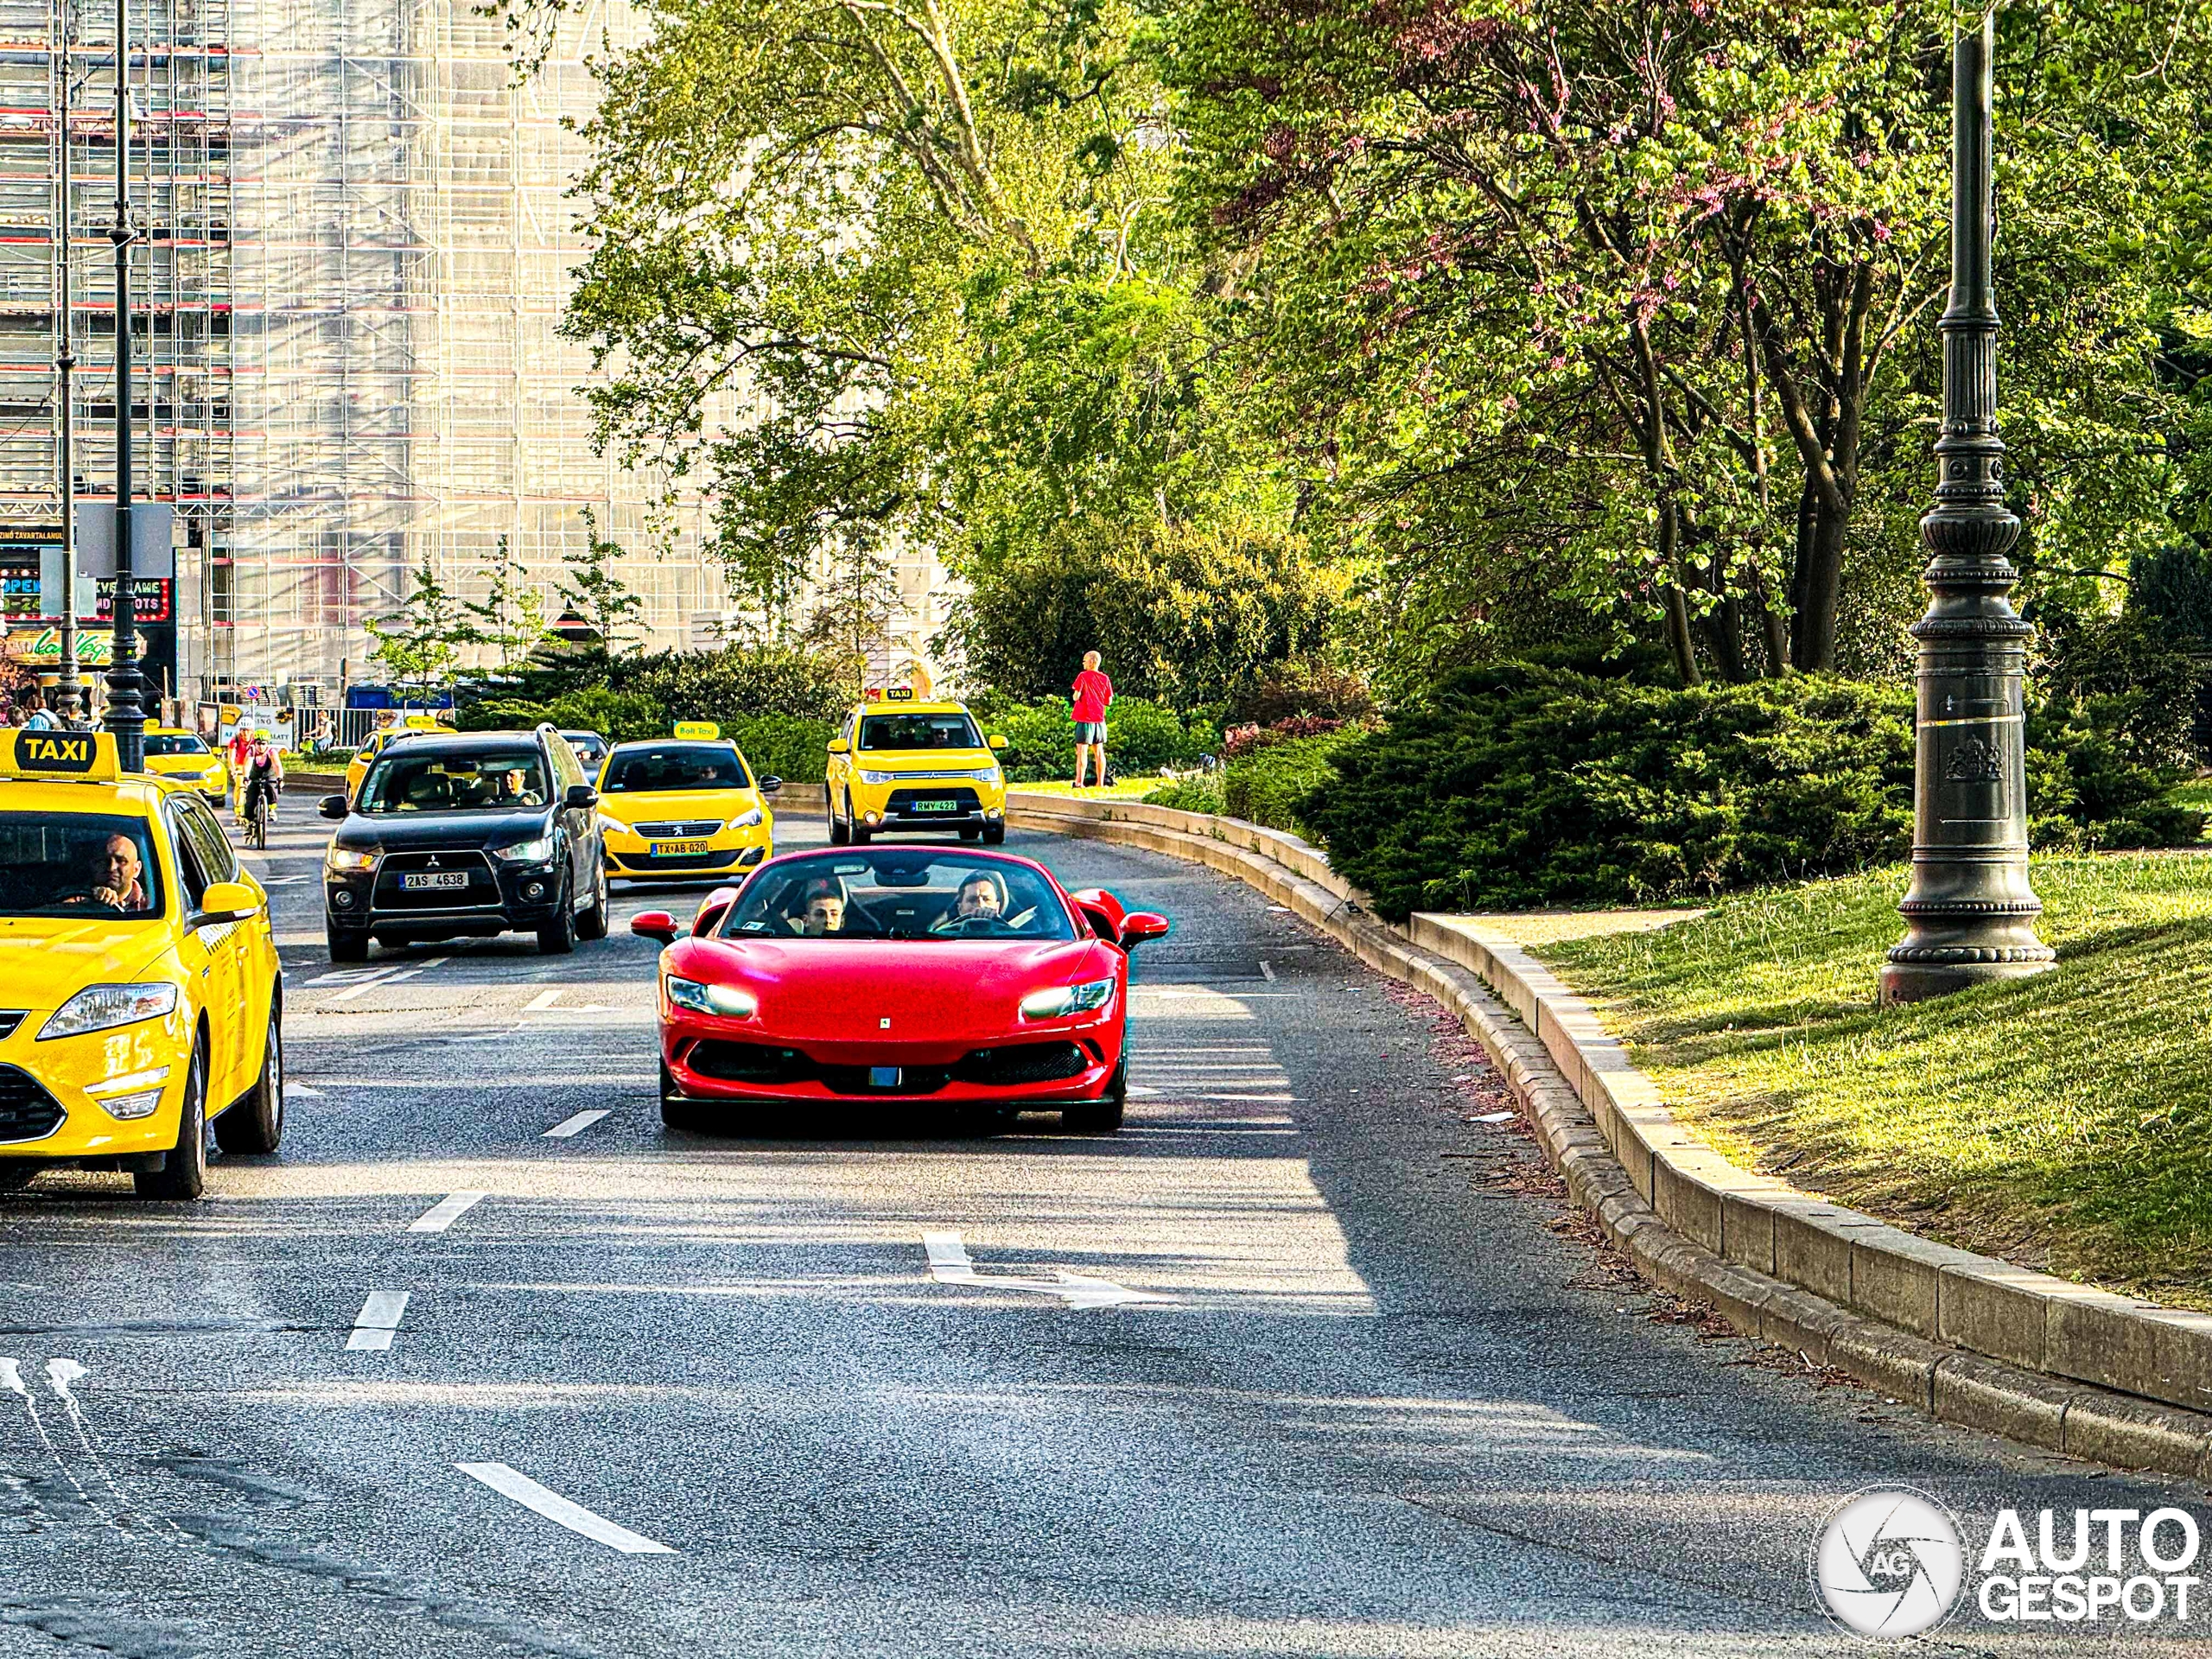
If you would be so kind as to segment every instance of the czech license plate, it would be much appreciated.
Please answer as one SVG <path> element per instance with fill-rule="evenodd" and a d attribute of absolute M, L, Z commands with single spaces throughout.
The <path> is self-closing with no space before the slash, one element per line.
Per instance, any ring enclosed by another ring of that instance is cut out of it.
<path fill-rule="evenodd" d="M 921 800 L 912 804 L 913 810 L 918 812 L 957 812 L 963 810 L 963 804 L 955 800 Z"/>
<path fill-rule="evenodd" d="M 438 890 L 465 889 L 468 884 L 468 876 L 466 871 L 408 873 L 402 875 L 402 887 L 408 890 Z"/>
<path fill-rule="evenodd" d="M 704 853 L 709 850 L 709 842 L 704 839 L 671 842 L 658 842 L 650 843 L 650 855 L 656 856 L 693 855 Z"/>

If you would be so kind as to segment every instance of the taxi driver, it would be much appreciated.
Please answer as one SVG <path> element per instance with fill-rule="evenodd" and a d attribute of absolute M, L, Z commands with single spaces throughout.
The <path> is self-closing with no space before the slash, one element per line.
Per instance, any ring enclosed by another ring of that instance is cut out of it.
<path fill-rule="evenodd" d="M 64 903 L 97 903 L 123 912 L 136 912 L 149 909 L 148 897 L 140 879 L 143 868 L 138 848 L 131 836 L 118 832 L 109 836 L 94 851 L 88 873 L 88 888 L 85 893 L 73 896 Z"/>

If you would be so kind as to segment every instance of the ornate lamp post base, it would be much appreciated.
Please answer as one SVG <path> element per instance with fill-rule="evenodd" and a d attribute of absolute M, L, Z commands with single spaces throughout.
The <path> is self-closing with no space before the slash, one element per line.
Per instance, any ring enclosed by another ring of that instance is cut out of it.
<path fill-rule="evenodd" d="M 1942 317 L 1944 412 L 1935 505 L 1920 524 L 1931 559 L 1923 574 L 1932 602 L 1912 632 L 1918 642 L 1914 838 L 1910 886 L 1899 910 L 1907 920 L 1907 936 L 1890 951 L 1879 983 L 1883 1003 L 1908 1002 L 2048 969 L 2055 957 L 2033 929 L 2042 908 L 2029 883 L 2025 789 L 2023 672 L 2031 626 L 2015 613 L 2008 596 L 2018 575 L 2006 557 L 2021 528 L 2004 502 L 2003 446 L 1996 430 L 1998 314 L 1991 280 L 1993 10 L 1955 39 L 1952 280 L 1949 303 Z"/>

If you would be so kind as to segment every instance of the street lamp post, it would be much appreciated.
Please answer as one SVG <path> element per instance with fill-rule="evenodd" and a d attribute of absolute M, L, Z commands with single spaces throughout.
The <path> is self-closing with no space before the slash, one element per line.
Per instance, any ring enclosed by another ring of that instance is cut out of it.
<path fill-rule="evenodd" d="M 132 532 L 132 419 L 130 251 L 134 235 L 130 216 L 128 0 L 117 0 L 116 80 L 116 213 L 111 236 L 115 250 L 114 365 L 117 450 L 114 520 L 115 585 L 112 613 L 111 665 L 107 678 L 108 701 L 104 723 L 116 736 L 122 769 L 136 772 L 143 767 L 144 715 L 136 630 Z"/>
<path fill-rule="evenodd" d="M 1992 283 L 1993 0 L 1977 29 L 1956 35 L 1954 68 L 1952 289 L 1942 321 L 1944 409 L 1935 505 L 1921 521 L 1931 605 L 1911 631 L 1918 642 L 1915 830 L 1904 938 L 1890 950 L 1879 986 L 1885 1003 L 1911 1002 L 1985 982 L 2032 975 L 2051 966 L 2055 954 L 2034 932 L 2042 907 L 2030 886 L 2026 832 L 2023 675 L 2030 626 L 2014 612 L 2009 596 L 2018 574 L 2005 557 L 2021 528 L 2004 503 L 2003 445 L 1996 432 L 1998 317 Z"/>
<path fill-rule="evenodd" d="M 60 322 L 57 362 L 59 427 L 57 461 L 60 498 L 62 587 L 59 700 L 63 718 L 73 725 L 80 711 L 87 711 L 78 656 L 77 630 L 73 410 L 73 310 L 72 254 L 73 199 L 71 124 L 73 97 L 74 9 L 65 0 L 60 8 L 57 117 L 60 129 L 57 222 L 56 304 Z"/>

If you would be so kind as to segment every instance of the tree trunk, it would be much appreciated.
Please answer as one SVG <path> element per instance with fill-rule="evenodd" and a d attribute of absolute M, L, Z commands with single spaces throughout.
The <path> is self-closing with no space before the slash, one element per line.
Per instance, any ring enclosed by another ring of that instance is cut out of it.
<path fill-rule="evenodd" d="M 1794 631 L 1794 661 L 1800 671 L 1828 673 L 1834 670 L 1840 577 L 1850 513 L 1827 511 L 1816 500 L 1811 502 L 1804 534 L 1801 539 L 1800 597 Z"/>

